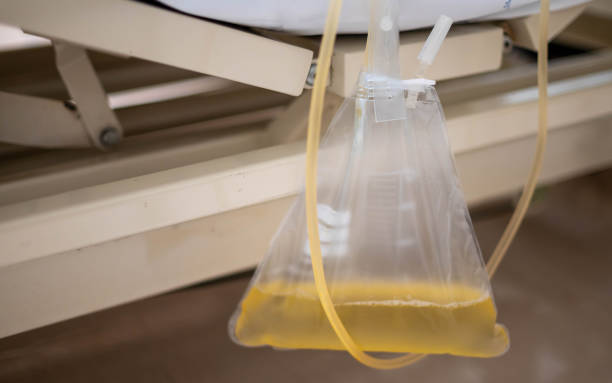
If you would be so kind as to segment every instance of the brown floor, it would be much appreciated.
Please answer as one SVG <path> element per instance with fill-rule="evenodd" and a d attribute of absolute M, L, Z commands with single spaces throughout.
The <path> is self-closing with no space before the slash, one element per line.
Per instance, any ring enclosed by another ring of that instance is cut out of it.
<path fill-rule="evenodd" d="M 235 346 L 227 337 L 227 321 L 248 282 L 248 276 L 224 280 L 141 301 L 8 338 L 0 340 L 0 382 L 352 382 L 557 382 L 612 382 L 612 251 L 609 246 L 612 235 L 612 170 L 600 173 L 549 187 L 541 193 L 493 283 L 499 314 L 499 321 L 510 329 L 512 344 L 508 354 L 495 359 L 473 359 L 441 356 L 430 357 L 416 365 L 395 371 L 381 372 L 360 366 L 344 352 L 299 351 L 276 351 L 264 348 L 252 349 Z M 474 221 L 484 254 L 489 254 L 508 218 L 508 209 L 484 209 L 475 214 Z"/>

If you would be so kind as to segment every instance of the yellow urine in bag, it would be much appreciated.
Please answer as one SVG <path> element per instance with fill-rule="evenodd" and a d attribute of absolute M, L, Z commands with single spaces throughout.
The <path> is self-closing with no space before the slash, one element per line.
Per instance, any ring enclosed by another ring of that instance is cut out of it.
<path fill-rule="evenodd" d="M 509 346 L 509 341 L 505 328 L 496 323 L 496 309 L 489 294 L 476 289 L 460 285 L 437 285 L 425 283 L 394 284 L 385 282 L 377 283 L 335 283 L 329 287 L 337 312 L 348 331 L 359 346 L 366 351 L 402 353 L 447 354 L 481 357 L 489 357 L 503 354 Z M 234 335 L 241 344 L 249 346 L 267 345 L 279 348 L 296 349 L 323 349 L 344 350 L 343 346 L 333 331 L 321 306 L 314 284 L 289 285 L 281 282 L 254 285 L 241 303 L 241 311 L 235 323 Z"/>

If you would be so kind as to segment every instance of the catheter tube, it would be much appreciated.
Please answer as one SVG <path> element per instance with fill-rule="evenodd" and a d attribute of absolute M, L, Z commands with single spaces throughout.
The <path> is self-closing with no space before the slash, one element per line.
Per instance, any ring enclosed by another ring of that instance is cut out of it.
<path fill-rule="evenodd" d="M 487 271 L 490 277 L 493 276 L 506 253 L 520 226 L 523 220 L 533 196 L 542 167 L 543 159 L 547 138 L 548 102 L 547 90 L 548 78 L 548 35 L 549 13 L 549 0 L 541 0 L 541 4 L 539 18 L 539 39 L 537 60 L 538 70 L 537 74 L 538 90 L 538 131 L 535 155 L 529 175 L 516 208 L 502 236 L 487 263 Z"/>

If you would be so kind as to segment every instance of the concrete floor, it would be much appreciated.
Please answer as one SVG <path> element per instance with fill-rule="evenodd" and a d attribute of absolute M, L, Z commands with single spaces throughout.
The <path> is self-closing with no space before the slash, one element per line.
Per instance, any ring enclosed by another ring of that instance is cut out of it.
<path fill-rule="evenodd" d="M 343 352 L 299 351 L 276 351 L 264 348 L 250 349 L 235 346 L 227 337 L 227 321 L 247 284 L 248 276 L 232 278 L 137 302 L 0 340 L 0 382 L 7 382 L 278 382 L 536 382 L 612 382 L 612 253 L 612 169 L 546 188 L 532 208 L 526 221 L 493 283 L 499 314 L 499 321 L 509 327 L 512 345 L 507 355 L 493 359 L 473 359 L 441 356 L 429 357 L 416 365 L 399 370 L 382 372 L 362 367 Z M 496 207 L 478 210 L 474 215 L 475 226 L 484 254 L 490 254 L 509 216 L 509 209 Z"/>

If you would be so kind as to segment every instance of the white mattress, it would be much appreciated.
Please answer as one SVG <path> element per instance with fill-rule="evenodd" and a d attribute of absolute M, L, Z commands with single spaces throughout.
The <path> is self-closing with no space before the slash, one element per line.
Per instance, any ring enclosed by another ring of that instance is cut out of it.
<path fill-rule="evenodd" d="M 329 0 L 158 0 L 163 3 L 178 10 L 191 14 L 212 19 L 248 26 L 259 27 L 292 32 L 307 35 L 321 33 L 324 25 Z M 464 21 L 509 19 L 537 13 L 539 9 L 539 0 L 400 0 L 400 9 L 399 22 L 401 30 L 409 30 L 432 26 L 440 14 L 448 15 L 456 22 Z M 344 0 L 338 33 L 366 33 L 368 24 L 368 0 Z M 551 0 L 551 11 L 559 10 L 590 1 L 588 0 Z"/>

